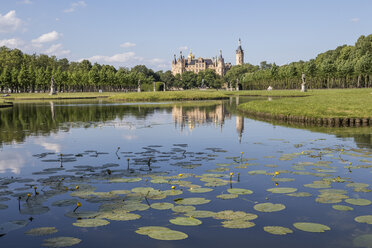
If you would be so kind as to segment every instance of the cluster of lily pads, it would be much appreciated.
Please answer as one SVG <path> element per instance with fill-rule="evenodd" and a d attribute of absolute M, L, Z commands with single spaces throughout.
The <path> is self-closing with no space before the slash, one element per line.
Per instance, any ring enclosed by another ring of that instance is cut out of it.
<path fill-rule="evenodd" d="M 162 152 L 157 145 L 144 147 L 144 152 L 121 152 L 119 147 L 115 153 L 118 157 L 119 163 L 107 163 L 99 166 L 83 165 L 69 165 L 88 156 L 93 157 L 103 156 L 109 153 L 87 151 L 76 154 L 63 154 L 43 153 L 34 156 L 47 163 L 56 163 L 55 167 L 32 173 L 40 177 L 36 180 L 25 178 L 0 178 L 0 202 L 7 202 L 13 198 L 18 201 L 20 214 L 30 216 L 47 213 L 53 206 L 66 208 L 65 217 L 74 219 L 73 226 L 79 228 L 99 227 L 108 225 L 113 221 L 135 221 L 142 218 L 141 211 L 168 211 L 170 215 L 167 226 L 143 226 L 132 230 L 138 234 L 157 240 L 182 240 L 188 238 L 188 234 L 177 230 L 177 226 L 196 226 L 203 225 L 203 218 L 212 218 L 219 222 L 221 227 L 232 229 L 244 229 L 256 227 L 255 220 L 266 213 L 275 213 L 286 209 L 286 205 L 277 201 L 289 197 L 312 197 L 314 189 L 320 192 L 313 198 L 316 203 L 331 204 L 333 210 L 342 211 L 354 211 L 354 207 L 369 206 L 372 202 L 367 199 L 348 195 L 349 189 L 359 194 L 368 194 L 371 190 L 368 183 L 353 181 L 352 171 L 372 168 L 372 152 L 367 150 L 331 148 L 319 150 L 308 150 L 295 153 L 280 155 L 279 160 L 284 161 L 299 160 L 291 165 L 291 169 L 281 169 L 279 165 L 271 164 L 260 165 L 254 158 L 246 158 L 243 152 L 239 156 L 225 157 L 226 163 L 214 163 L 219 154 L 228 152 L 220 148 L 208 148 L 203 152 L 188 152 L 186 144 L 175 144 L 170 151 Z M 330 231 L 331 227 L 323 223 L 305 222 L 301 221 L 289 226 L 268 225 L 263 227 L 263 231 L 275 235 L 284 235 L 291 234 L 298 230 L 308 232 L 321 232 Z M 272 187 L 265 190 L 266 200 L 255 201 L 257 193 L 251 189 L 238 187 L 240 182 L 249 182 L 250 177 L 258 175 L 262 180 L 272 183 Z M 241 210 L 228 210 L 216 211 L 204 210 L 212 204 L 218 206 L 219 200 L 234 201 L 239 199 L 247 200 L 250 204 L 242 205 Z M 79 238 L 59 236 L 45 239 L 42 246 L 51 247 L 66 247 L 81 243 Z M 0 236 L 9 232 L 26 226 L 33 219 L 11 221 L 0 224 Z M 293 187 L 285 187 L 280 185 L 295 181 L 300 176 L 312 176 L 318 179 L 303 185 L 303 192 Z M 43 235 L 53 235 L 59 231 L 54 227 L 39 227 L 25 231 L 26 235 L 36 236 Z M 367 233 L 354 239 L 354 245 L 358 247 L 369 247 L 372 235 Z M 200 167 L 204 163 L 213 163 L 213 168 L 207 168 L 202 174 L 185 173 L 189 170 Z M 372 215 L 355 215 L 355 223 L 372 224 Z M 345 159 L 349 156 L 362 156 L 357 166 Z M 102 192 L 96 189 L 101 184 L 110 185 L 114 190 Z M 66 199 L 56 200 L 48 207 L 46 201 L 58 195 L 63 195 Z M 95 211 L 86 210 L 85 205 L 90 203 L 99 204 Z M 173 171 L 163 170 L 162 165 L 166 163 L 176 167 Z M 10 184 L 23 184 L 23 187 L 9 189 Z M 8 206 L 0 203 L 0 210 L 5 210 Z M 214 191 L 216 198 L 209 198 Z M 276 156 L 265 156 L 267 160 Z"/>

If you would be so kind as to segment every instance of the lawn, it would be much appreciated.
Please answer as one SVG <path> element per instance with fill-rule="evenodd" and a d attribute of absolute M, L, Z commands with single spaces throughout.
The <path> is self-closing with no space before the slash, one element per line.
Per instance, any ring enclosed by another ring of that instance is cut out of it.
<path fill-rule="evenodd" d="M 372 118 L 372 89 L 331 89 L 327 90 L 310 90 L 307 97 L 294 97 L 274 98 L 270 101 L 266 100 L 256 100 L 241 104 L 237 107 L 240 111 L 253 114 L 256 113 L 263 113 L 270 114 L 273 116 L 293 116 L 300 117 L 323 118 Z"/>

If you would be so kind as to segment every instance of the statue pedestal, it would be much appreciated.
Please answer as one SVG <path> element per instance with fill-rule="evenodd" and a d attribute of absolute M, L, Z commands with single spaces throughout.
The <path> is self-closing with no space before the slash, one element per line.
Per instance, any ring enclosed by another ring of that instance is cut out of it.
<path fill-rule="evenodd" d="M 302 83 L 301 86 L 301 92 L 307 92 L 307 88 L 305 83 Z"/>

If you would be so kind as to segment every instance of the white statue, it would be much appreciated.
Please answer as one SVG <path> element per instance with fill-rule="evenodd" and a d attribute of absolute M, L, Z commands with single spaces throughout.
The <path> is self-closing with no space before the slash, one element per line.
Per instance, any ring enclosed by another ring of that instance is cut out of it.
<path fill-rule="evenodd" d="M 271 87 L 270 85 L 267 89 L 268 91 L 272 91 L 273 89 L 272 85 Z"/>
<path fill-rule="evenodd" d="M 301 92 L 306 92 L 307 90 L 306 84 L 305 80 L 306 78 L 304 73 L 302 73 L 302 81 L 301 88 Z"/>

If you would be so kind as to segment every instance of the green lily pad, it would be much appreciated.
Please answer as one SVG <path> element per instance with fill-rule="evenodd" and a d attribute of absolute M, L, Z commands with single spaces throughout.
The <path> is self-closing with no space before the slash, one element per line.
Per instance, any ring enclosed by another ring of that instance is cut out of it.
<path fill-rule="evenodd" d="M 166 190 L 162 192 L 164 194 L 170 196 L 174 196 L 183 194 L 183 191 L 181 190 L 177 190 L 174 189 L 170 190 Z"/>
<path fill-rule="evenodd" d="M 359 247 L 372 248 L 372 234 L 366 234 L 358 236 L 353 240 L 353 246 L 355 247 Z"/>
<path fill-rule="evenodd" d="M 343 211 L 350 211 L 354 210 L 353 208 L 348 206 L 342 205 L 332 205 L 332 208 L 336 210 Z"/>
<path fill-rule="evenodd" d="M 142 180 L 141 178 L 115 178 L 108 180 L 112 183 L 127 183 L 138 182 Z"/>
<path fill-rule="evenodd" d="M 149 237 L 158 240 L 182 240 L 187 238 L 188 236 L 188 235 L 184 233 L 179 231 L 169 230 L 165 230 L 161 231 L 153 231 L 148 234 Z"/>
<path fill-rule="evenodd" d="M 131 202 L 126 202 L 122 207 L 122 209 L 128 211 L 128 212 L 137 211 L 144 211 L 150 208 L 147 204 L 145 204 L 138 202 L 135 201 Z"/>
<path fill-rule="evenodd" d="M 159 210 L 165 210 L 173 208 L 175 206 L 171 203 L 163 202 L 161 203 L 154 203 L 150 205 L 151 208 Z"/>
<path fill-rule="evenodd" d="M 333 193 L 322 193 L 317 197 L 315 201 L 321 203 L 338 203 L 342 201 L 343 199 L 347 199 L 349 197 L 343 194 Z"/>
<path fill-rule="evenodd" d="M 226 200 L 230 199 L 234 199 L 238 197 L 238 194 L 223 194 L 215 196 L 220 199 Z"/>
<path fill-rule="evenodd" d="M 38 228 L 34 228 L 29 230 L 25 232 L 26 235 L 39 236 L 52 234 L 58 232 L 58 230 L 54 227 L 42 227 Z"/>
<path fill-rule="evenodd" d="M 153 179 L 149 182 L 156 184 L 168 184 L 169 182 L 170 181 L 162 178 L 155 178 L 157 179 Z"/>
<path fill-rule="evenodd" d="M 293 178 L 280 178 L 276 177 L 271 179 L 273 180 L 271 181 L 278 182 L 291 182 L 296 180 Z"/>
<path fill-rule="evenodd" d="M 266 190 L 272 193 L 292 193 L 297 191 L 297 189 L 296 188 L 282 187 L 278 187 L 274 188 L 271 188 Z"/>
<path fill-rule="evenodd" d="M 372 215 L 362 215 L 364 216 L 359 216 L 353 219 L 355 220 L 355 221 L 359 223 L 363 223 L 372 224 Z"/>
<path fill-rule="evenodd" d="M 231 189 L 226 190 L 231 194 L 246 195 L 251 194 L 254 192 L 252 191 L 247 189 L 237 188 L 231 188 L 233 189 L 229 188 Z"/>
<path fill-rule="evenodd" d="M 256 204 L 254 207 L 255 210 L 262 212 L 273 212 L 280 211 L 286 208 L 285 205 L 281 204 L 265 203 L 259 203 L 261 204 Z"/>
<path fill-rule="evenodd" d="M 251 175 L 264 175 L 268 172 L 265 170 L 251 170 L 253 171 L 249 171 L 248 174 Z"/>
<path fill-rule="evenodd" d="M 203 222 L 195 218 L 191 217 L 178 217 L 176 218 L 168 220 L 172 223 L 172 224 L 186 226 L 195 226 L 203 224 L 201 223 Z"/>
<path fill-rule="evenodd" d="M 0 210 L 3 210 L 8 208 L 8 206 L 4 204 L 0 204 Z"/>
<path fill-rule="evenodd" d="M 294 232 L 290 229 L 285 227 L 279 226 L 266 226 L 264 227 L 264 231 L 265 231 L 272 234 L 277 235 L 285 235 L 291 233 L 293 233 Z"/>
<path fill-rule="evenodd" d="M 188 190 L 192 193 L 206 193 L 214 190 L 210 188 L 193 188 Z"/>
<path fill-rule="evenodd" d="M 152 232 L 155 231 L 163 231 L 172 230 L 166 227 L 158 226 L 144 226 L 146 227 L 141 227 L 136 230 L 135 232 L 142 235 L 147 235 Z"/>
<path fill-rule="evenodd" d="M 348 198 L 350 199 L 346 199 L 345 202 L 349 203 L 349 204 L 361 206 L 366 206 L 371 204 L 371 201 L 367 200 L 368 199 L 356 198 Z"/>
<path fill-rule="evenodd" d="M 307 192 L 296 192 L 294 193 L 287 194 L 288 196 L 297 197 L 309 197 L 313 195 Z"/>
<path fill-rule="evenodd" d="M 171 210 L 175 212 L 179 212 L 183 213 L 184 212 L 188 212 L 196 210 L 197 209 L 193 206 L 176 206 L 171 209 Z"/>
<path fill-rule="evenodd" d="M 224 210 L 224 211 L 217 212 L 216 214 L 212 217 L 216 219 L 231 220 L 242 220 L 247 221 L 256 219 L 258 217 L 256 214 L 248 213 L 241 211 Z"/>
<path fill-rule="evenodd" d="M 237 229 L 241 229 L 250 228 L 255 226 L 255 223 L 249 221 L 241 220 L 227 220 L 229 221 L 224 221 L 222 222 L 222 226 L 226 228 Z"/>
<path fill-rule="evenodd" d="M 100 219 L 78 219 L 77 222 L 73 223 L 74 226 L 81 227 L 93 227 L 104 226 L 110 224 L 110 222 L 106 220 Z"/>
<path fill-rule="evenodd" d="M 57 237 L 53 238 L 47 239 L 43 241 L 42 246 L 47 247 L 59 248 L 60 247 L 67 247 L 75 245 L 80 243 L 81 241 L 80 239 L 71 237 Z"/>
<path fill-rule="evenodd" d="M 210 202 L 210 200 L 203 198 L 196 197 L 194 198 L 186 198 L 178 200 L 175 200 L 176 205 L 177 204 L 184 205 L 199 205 L 206 204 Z"/>
<path fill-rule="evenodd" d="M 214 217 L 216 213 L 211 211 L 201 210 L 196 210 L 192 211 L 189 211 L 184 214 L 185 216 L 197 218 L 207 218 Z"/>
<path fill-rule="evenodd" d="M 30 221 L 22 220 L 15 220 L 17 221 L 13 221 L 2 223 L 0 225 L 0 236 L 9 232 L 15 230 L 25 227 L 29 222 Z"/>
<path fill-rule="evenodd" d="M 105 212 L 99 215 L 99 218 L 102 218 L 110 220 L 119 221 L 124 221 L 135 220 L 141 218 L 141 216 L 137 214 L 129 213 L 125 211 L 116 211 L 112 212 Z"/>
<path fill-rule="evenodd" d="M 330 230 L 331 230 L 330 227 L 327 226 L 322 224 L 306 222 L 298 222 L 293 224 L 295 228 L 296 228 L 303 231 L 310 232 L 324 232 Z"/>

